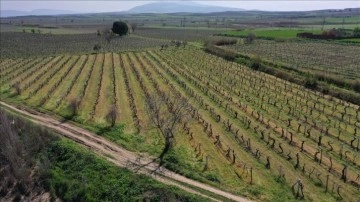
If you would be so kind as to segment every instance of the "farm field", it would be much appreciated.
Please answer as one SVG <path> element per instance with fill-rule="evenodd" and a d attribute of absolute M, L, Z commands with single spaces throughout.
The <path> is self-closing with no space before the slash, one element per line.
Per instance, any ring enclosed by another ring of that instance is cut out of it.
<path fill-rule="evenodd" d="M 192 29 L 187 27 L 188 28 L 141 28 L 136 31 L 136 35 L 152 38 L 156 38 L 172 40 L 194 41 L 202 41 L 207 38 L 211 37 L 211 36 L 220 32 L 222 31 L 219 29 L 206 29 L 196 28 Z"/>
<path fill-rule="evenodd" d="M 286 65 L 307 72 L 316 73 L 320 73 L 341 79 L 355 80 L 360 78 L 360 67 L 359 69 L 360 57 L 358 53 L 360 50 L 360 46 L 356 45 L 331 43 L 327 42 L 311 41 L 289 41 L 279 42 L 268 40 L 257 40 L 250 44 L 239 45 L 239 44 L 228 46 L 227 47 L 242 54 L 252 56 L 257 56 L 263 59 Z"/>
<path fill-rule="evenodd" d="M 308 32 L 310 31 L 315 34 L 319 34 L 323 32 L 320 30 L 300 29 L 292 28 L 294 29 L 280 28 L 262 28 L 260 29 L 247 29 L 243 30 L 235 31 L 234 30 L 222 33 L 221 35 L 230 36 L 243 37 L 247 37 L 250 33 L 254 33 L 258 38 L 275 39 L 291 39 L 296 38 L 298 33 L 304 32 Z"/>
<path fill-rule="evenodd" d="M 346 42 L 355 43 L 360 43 L 360 39 L 344 39 L 340 41 Z"/>
<path fill-rule="evenodd" d="M 153 95 L 161 96 L 169 111 L 176 100 L 185 99 L 191 107 L 188 119 L 183 120 L 174 137 L 175 141 L 174 147 L 165 159 L 165 166 L 184 175 L 251 199 L 262 201 L 294 201 L 304 196 L 305 200 L 314 201 L 358 201 L 360 182 L 359 134 L 360 120 L 360 107 L 317 92 L 311 91 L 303 87 L 251 69 L 206 53 L 199 49 L 189 45 L 181 48 L 170 47 L 164 50 L 157 49 L 139 50 L 123 52 L 99 52 L 95 54 L 81 54 L 34 57 L 2 58 L 0 62 L 1 76 L 1 99 L 6 101 L 20 103 L 73 120 L 97 131 L 102 131 L 101 135 L 133 151 L 147 152 L 153 155 L 160 155 L 164 142 L 152 125 L 150 113 L 147 108 Z M 360 78 L 357 71 L 352 65 L 359 59 L 353 55 L 339 62 L 345 67 L 339 70 L 341 76 L 348 79 Z M 111 121 L 108 116 L 115 107 L 116 113 L 115 127 L 111 127 Z M 330 50 L 323 62 L 325 66 L 333 64 Z M 310 58 L 303 63 L 309 66 L 314 66 L 315 61 Z M 277 48 L 272 58 L 283 58 Z M 241 47 L 246 48 L 264 45 L 260 43 Z M 71 109 L 74 102 L 78 104 L 76 113 Z M 316 51 L 327 43 L 319 47 L 315 44 L 309 43 Z M 343 54 L 357 51 L 347 47 Z M 299 51 L 305 49 L 300 43 L 295 49 Z M 298 178 L 303 186 L 303 194 L 298 191 L 300 186 Z M 291 55 L 284 58 L 292 57 L 301 61 L 302 57 Z M 291 48 L 290 41 L 280 45 Z M 321 71 L 325 70 L 321 63 L 317 68 Z M 328 46 L 324 50 L 333 48 Z M 265 47 L 271 48 L 272 44 Z"/>
<path fill-rule="evenodd" d="M 97 36 L 95 29 L 92 34 L 66 34 L 60 35 L 48 34 L 9 32 L 5 32 L 1 33 L 0 38 L 1 42 L 0 57 L 3 58 L 31 57 L 36 56 L 52 56 L 60 54 L 85 54 L 97 52 L 93 49 L 95 45 L 99 45 L 102 51 L 116 52 L 125 51 L 132 51 L 156 47 L 160 47 L 163 44 L 169 43 L 169 41 L 165 39 L 148 38 L 140 36 L 132 35 L 125 38 L 116 38 L 112 39 L 110 44 L 103 36 Z"/>

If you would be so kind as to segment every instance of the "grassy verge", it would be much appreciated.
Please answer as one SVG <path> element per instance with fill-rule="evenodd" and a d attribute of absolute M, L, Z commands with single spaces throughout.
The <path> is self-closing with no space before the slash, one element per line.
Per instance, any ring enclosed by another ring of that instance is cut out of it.
<path fill-rule="evenodd" d="M 135 174 L 125 169 L 121 169 L 115 166 L 103 159 L 97 157 L 93 154 L 82 148 L 70 141 L 63 139 L 62 140 L 51 143 L 45 155 L 47 156 L 51 164 L 50 177 L 46 182 L 46 186 L 52 194 L 58 196 L 65 201 L 140 201 L 144 200 L 157 201 L 203 201 L 204 199 L 187 193 L 177 188 L 159 183 L 148 177 Z"/>
<path fill-rule="evenodd" d="M 34 124 L 25 118 L 11 111 L 1 108 L 0 119 L 1 120 L 0 129 L 2 140 L 0 150 L 1 173 L 0 190 L 1 198 L 6 201 L 11 200 L 17 201 L 19 199 L 26 201 L 31 198 L 44 196 L 48 193 L 47 200 L 78 201 L 207 201 L 200 197 L 186 192 L 175 187 L 162 184 L 147 176 L 135 174 L 126 169 L 120 168 L 90 152 L 86 149 L 69 140 L 63 138 L 59 138 L 52 132 Z M 22 152 L 14 154 L 14 150 Z"/>

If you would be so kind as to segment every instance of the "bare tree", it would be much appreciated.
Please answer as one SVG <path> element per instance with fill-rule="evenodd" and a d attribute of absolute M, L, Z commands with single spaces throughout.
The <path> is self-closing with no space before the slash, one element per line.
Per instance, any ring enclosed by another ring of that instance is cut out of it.
<path fill-rule="evenodd" d="M 15 90 L 16 95 L 20 95 L 21 93 L 21 89 L 19 84 L 17 83 L 13 85 L 13 87 Z"/>
<path fill-rule="evenodd" d="M 113 38 L 115 38 L 115 34 L 113 33 L 111 29 L 106 29 L 103 31 L 103 35 L 107 42 L 110 43 Z"/>
<path fill-rule="evenodd" d="M 301 179 L 299 177 L 296 182 L 292 185 L 292 190 L 294 194 L 296 193 L 295 197 L 296 195 L 296 199 L 297 198 L 303 199 L 304 197 L 304 195 L 303 190 L 304 186 Z M 297 191 L 295 190 L 296 188 L 297 186 Z"/>
<path fill-rule="evenodd" d="M 69 107 L 71 111 L 71 117 L 73 117 L 77 115 L 78 111 L 78 110 L 80 103 L 77 99 L 74 99 L 70 101 L 69 106 Z"/>
<path fill-rule="evenodd" d="M 131 31 L 134 32 L 137 28 L 137 23 L 132 23 L 130 24 L 131 28 Z"/>
<path fill-rule="evenodd" d="M 0 197 L 6 201 L 15 196 L 15 199 L 21 197 L 23 201 L 28 201 L 27 197 L 29 196 L 30 192 L 36 192 L 41 191 L 39 179 L 42 174 L 43 174 L 44 170 L 40 170 L 39 167 L 43 167 L 42 162 L 36 163 L 34 156 L 38 154 L 54 137 L 49 132 L 42 128 L 34 126 L 25 120 L 13 116 L 7 115 L 6 111 L 0 109 L 0 186 Z"/>
<path fill-rule="evenodd" d="M 109 112 L 108 113 L 106 117 L 111 123 L 111 127 L 114 127 L 116 122 L 117 116 L 117 109 L 115 105 L 112 105 Z"/>
<path fill-rule="evenodd" d="M 178 126 L 189 118 L 191 108 L 189 104 L 187 99 L 183 98 L 179 95 L 161 97 L 157 95 L 153 95 L 148 98 L 148 113 L 152 123 L 158 130 L 163 137 L 165 141 L 165 145 L 160 155 L 154 160 L 158 159 L 161 161 L 155 171 L 163 165 L 164 161 L 164 157 L 171 148 L 173 144 L 174 135 L 176 132 Z"/>
<path fill-rule="evenodd" d="M 15 178 L 21 180 L 25 180 L 30 175 L 30 171 L 28 169 L 28 163 L 24 157 L 23 145 L 22 145 L 16 130 L 15 125 L 15 120 L 10 120 L 8 116 L 4 113 L 1 113 L 0 122 L 0 137 L 2 141 L 0 141 L 0 163 L 2 159 L 9 162 L 9 169 L 13 174 Z"/>
<path fill-rule="evenodd" d="M 101 45 L 97 44 L 95 46 L 94 44 L 93 50 L 97 52 L 99 52 L 101 49 Z"/>

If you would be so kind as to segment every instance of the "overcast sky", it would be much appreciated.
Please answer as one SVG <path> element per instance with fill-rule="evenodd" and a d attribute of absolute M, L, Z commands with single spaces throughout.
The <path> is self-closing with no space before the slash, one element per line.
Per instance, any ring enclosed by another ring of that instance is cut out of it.
<path fill-rule="evenodd" d="M 136 6 L 156 1 L 83 1 L 63 1 L 59 0 L 45 1 L 33 1 L 1 0 L 0 2 L 1 10 L 9 10 L 30 11 L 36 9 L 46 9 L 67 10 L 79 12 L 101 12 L 124 11 Z M 327 1 L 323 0 L 303 1 L 285 1 L 287 0 L 269 1 L 240 0 L 236 1 L 193 1 L 200 4 L 214 5 L 230 7 L 234 7 L 246 9 L 254 9 L 274 11 L 299 11 L 306 10 L 329 9 L 338 9 L 360 7 L 360 0 L 346 1 Z"/>

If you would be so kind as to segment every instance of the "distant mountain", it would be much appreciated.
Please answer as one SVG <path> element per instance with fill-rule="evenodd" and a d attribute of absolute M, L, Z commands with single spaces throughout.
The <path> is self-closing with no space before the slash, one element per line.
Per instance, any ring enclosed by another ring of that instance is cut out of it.
<path fill-rule="evenodd" d="M 33 10 L 29 13 L 31 13 L 31 15 L 55 15 L 72 14 L 77 14 L 78 12 L 67 10 L 62 10 L 46 9 L 35 9 L 37 10 Z"/>
<path fill-rule="evenodd" d="M 192 2 L 157 2 L 155 3 L 150 3 L 132 8 L 132 9 L 128 10 L 129 13 L 180 13 L 184 12 L 193 13 L 207 13 L 215 12 L 236 11 L 244 11 L 244 9 L 226 7 L 216 6 L 211 6 L 199 4 Z"/>
<path fill-rule="evenodd" d="M 1 10 L 0 15 L 0 17 L 9 17 L 20 16 L 24 16 L 29 15 L 29 12 L 22 11 L 12 10 Z"/>
<path fill-rule="evenodd" d="M 24 11 L 10 10 L 1 10 L 0 15 L 0 17 L 11 17 L 20 16 L 37 15 L 55 15 L 72 14 L 76 14 L 77 12 L 67 10 L 63 10 L 45 9 L 38 9 L 28 12 Z"/>

